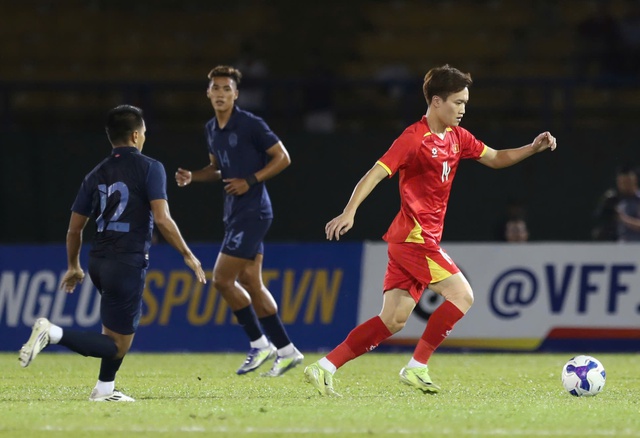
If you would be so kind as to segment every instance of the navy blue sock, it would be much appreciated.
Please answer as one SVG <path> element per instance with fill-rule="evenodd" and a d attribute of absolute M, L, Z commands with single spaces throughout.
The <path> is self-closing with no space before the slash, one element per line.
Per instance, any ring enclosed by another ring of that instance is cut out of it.
<path fill-rule="evenodd" d="M 123 358 L 117 359 L 109 359 L 103 358 L 101 362 L 99 377 L 98 377 L 100 381 L 105 382 L 111 382 L 115 380 L 115 376 L 121 365 L 123 361 Z"/>
<path fill-rule="evenodd" d="M 291 343 L 291 342 L 284 327 L 278 314 L 276 314 L 262 318 L 259 320 L 263 327 L 267 335 L 273 344 L 279 349 Z"/>
<path fill-rule="evenodd" d="M 255 341 L 264 335 L 259 325 L 257 317 L 253 308 L 251 305 L 233 312 L 237 319 L 239 323 L 242 327 L 251 341 Z"/>
<path fill-rule="evenodd" d="M 105 335 L 93 332 L 86 332 L 64 329 L 62 337 L 58 344 L 67 347 L 67 348 L 84 356 L 103 358 L 109 359 L 115 357 L 117 353 L 117 347 L 113 339 Z"/>

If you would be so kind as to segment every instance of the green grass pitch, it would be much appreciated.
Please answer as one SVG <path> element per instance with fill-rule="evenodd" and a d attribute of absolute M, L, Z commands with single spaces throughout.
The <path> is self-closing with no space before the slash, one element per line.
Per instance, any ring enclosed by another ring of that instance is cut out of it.
<path fill-rule="evenodd" d="M 640 437 L 640 356 L 633 354 L 595 354 L 607 370 L 607 381 L 602 393 L 592 398 L 576 398 L 569 395 L 560 384 L 560 370 L 571 354 L 470 354 L 436 353 L 430 363 L 432 379 L 444 388 L 438 395 L 425 395 L 399 383 L 398 372 L 410 357 L 410 353 L 370 353 L 346 365 L 336 374 L 335 385 L 342 398 L 323 398 L 303 379 L 302 366 L 279 378 L 263 378 L 257 373 L 237 377 L 235 370 L 245 356 L 240 354 L 147 354 L 132 352 L 126 358 L 118 376 L 117 388 L 137 399 L 136 403 L 91 403 L 87 399 L 97 377 L 99 361 L 77 355 L 44 351 L 26 370 L 19 367 L 16 353 L 0 353 L 0 436 L 95 437 L 147 436 L 286 437 L 399 437 Z M 308 353 L 303 365 L 318 359 L 321 355 Z"/>

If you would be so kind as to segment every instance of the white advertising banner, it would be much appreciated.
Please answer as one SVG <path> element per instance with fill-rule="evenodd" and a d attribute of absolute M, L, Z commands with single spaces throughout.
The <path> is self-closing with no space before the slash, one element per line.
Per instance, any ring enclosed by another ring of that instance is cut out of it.
<path fill-rule="evenodd" d="M 442 346 L 477 348 L 500 348 L 534 350 L 546 340 L 588 337 L 636 340 L 640 351 L 640 244 L 578 243 L 527 243 L 523 244 L 491 243 L 473 244 L 443 243 L 442 247 L 450 255 L 469 281 L 474 291 L 475 301 L 469 312 L 455 327 Z M 387 262 L 387 250 L 385 242 L 367 242 L 364 249 L 360 301 L 358 320 L 362 322 L 379 313 L 382 303 L 382 285 Z M 414 344 L 423 333 L 428 317 L 443 299 L 427 289 L 404 329 L 390 339 L 390 344 Z"/>

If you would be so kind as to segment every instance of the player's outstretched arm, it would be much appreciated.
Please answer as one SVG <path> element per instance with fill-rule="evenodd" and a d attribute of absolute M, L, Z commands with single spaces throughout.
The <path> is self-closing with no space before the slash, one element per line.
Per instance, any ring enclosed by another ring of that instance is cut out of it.
<path fill-rule="evenodd" d="M 513 165 L 537 153 L 544 151 L 548 149 L 552 151 L 556 149 L 557 145 L 555 137 L 548 132 L 543 132 L 536 137 L 533 142 L 527 145 L 517 148 L 500 150 L 496 150 L 488 147 L 484 155 L 478 161 L 486 166 L 496 169 L 508 167 Z"/>
<path fill-rule="evenodd" d="M 195 171 L 191 171 L 187 169 L 179 168 L 178 169 L 175 174 L 175 178 L 176 182 L 179 187 L 184 187 L 188 185 L 192 182 L 214 182 L 221 179 L 221 173 L 218 169 L 217 163 L 214 155 L 209 154 L 210 162 L 211 163 L 201 169 Z"/>
<path fill-rule="evenodd" d="M 170 215 L 168 203 L 164 198 L 151 201 L 151 207 L 154 217 L 154 221 L 163 236 L 167 241 L 171 245 L 183 255 L 185 263 L 195 272 L 198 281 L 206 284 L 206 278 L 200 262 L 191 251 L 182 237 L 180 232 L 175 222 Z"/>
<path fill-rule="evenodd" d="M 360 180 L 355 187 L 349 200 L 342 214 L 334 218 L 326 224 L 325 228 L 326 238 L 329 240 L 337 240 L 353 227 L 355 215 L 358 207 L 364 201 L 379 182 L 388 176 L 387 171 L 382 166 L 375 164 Z"/>
<path fill-rule="evenodd" d="M 72 212 L 66 239 L 67 256 L 68 268 L 61 282 L 61 288 L 69 293 L 73 292 L 77 284 L 82 283 L 85 275 L 80 265 L 79 257 L 83 238 L 82 237 L 83 231 L 88 221 L 88 217 Z"/>

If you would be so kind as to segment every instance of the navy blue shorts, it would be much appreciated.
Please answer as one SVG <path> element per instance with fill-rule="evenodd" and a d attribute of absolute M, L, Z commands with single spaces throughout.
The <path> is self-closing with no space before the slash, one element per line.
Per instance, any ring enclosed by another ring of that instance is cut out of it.
<path fill-rule="evenodd" d="M 119 334 L 126 335 L 135 333 L 139 323 L 141 312 L 142 296 L 145 284 L 146 268 L 135 267 L 110 259 L 93 257 L 89 257 L 89 276 L 101 295 L 101 303 L 100 308 L 102 324 L 107 328 Z"/>
<path fill-rule="evenodd" d="M 232 256 L 245 259 L 254 260 L 257 254 L 264 254 L 264 249 L 263 240 L 272 223 L 272 219 L 244 219 L 231 222 L 225 226 L 225 233 L 222 244 L 221 253 Z"/>

